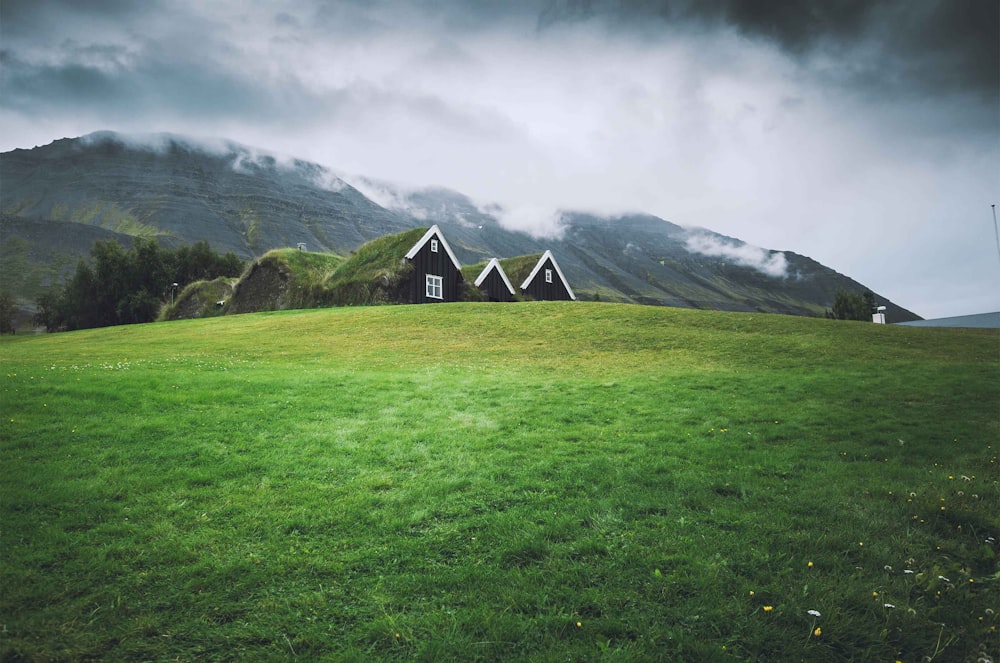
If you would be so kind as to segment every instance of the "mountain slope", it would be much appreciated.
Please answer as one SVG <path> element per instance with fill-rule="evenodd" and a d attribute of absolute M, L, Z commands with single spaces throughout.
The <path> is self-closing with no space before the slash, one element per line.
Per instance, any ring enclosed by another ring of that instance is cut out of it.
<path fill-rule="evenodd" d="M 575 291 L 584 298 L 710 309 L 822 315 L 839 287 L 862 292 L 866 287 L 804 256 L 760 249 L 706 230 L 685 228 L 646 214 L 605 217 L 564 211 L 555 237 L 535 237 L 503 226 L 504 210 L 498 206 L 482 207 L 460 193 L 443 189 L 407 190 L 368 178 L 349 178 L 351 184 L 321 165 L 279 157 L 226 141 L 204 142 L 166 134 L 138 137 L 102 132 L 79 138 L 58 140 L 46 146 L 0 154 L 0 210 L 5 214 L 3 228 L 4 249 L 15 259 L 31 264 L 62 265 L 63 275 L 98 237 L 152 237 L 168 245 L 207 240 L 215 250 L 253 258 L 271 249 L 305 244 L 307 249 L 346 255 L 373 238 L 435 223 L 442 228 L 461 263 L 553 251 Z M 888 307 L 889 321 L 913 320 L 920 317 L 878 296 L 877 300 Z M 12 287 L 23 302 L 34 296 L 38 288 Z"/>
<path fill-rule="evenodd" d="M 2 210 L 15 216 L 92 225 L 126 234 L 177 238 L 186 242 L 204 239 L 220 252 L 232 251 L 244 257 L 262 253 L 271 248 L 306 243 L 310 248 L 331 249 L 354 246 L 381 235 L 410 227 L 406 220 L 382 208 L 318 165 L 297 161 L 282 163 L 277 158 L 231 143 L 207 147 L 179 137 L 165 135 L 138 146 L 131 146 L 115 134 L 101 133 L 78 139 L 63 139 L 33 150 L 16 150 L 1 155 Z"/>

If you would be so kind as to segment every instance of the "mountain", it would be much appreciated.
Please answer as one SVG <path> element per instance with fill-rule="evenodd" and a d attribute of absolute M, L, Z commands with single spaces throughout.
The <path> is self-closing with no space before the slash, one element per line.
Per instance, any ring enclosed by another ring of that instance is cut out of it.
<path fill-rule="evenodd" d="M 27 304 L 43 288 L 66 275 L 97 239 L 115 238 L 126 244 L 137 237 L 152 238 L 169 246 L 206 239 L 217 252 L 231 251 L 245 258 L 257 257 L 270 249 L 304 244 L 309 250 L 347 254 L 371 239 L 420 226 L 439 224 L 461 263 L 474 263 L 493 257 L 509 257 L 552 250 L 575 291 L 584 298 L 709 309 L 823 315 L 839 287 L 860 292 L 867 288 L 805 256 L 761 249 L 704 229 L 686 228 L 644 213 L 608 217 L 565 211 L 546 238 L 507 228 L 503 207 L 477 204 L 461 193 L 439 188 L 412 190 L 369 178 L 341 176 L 321 165 L 271 154 L 228 141 L 202 141 L 164 133 L 136 137 L 100 131 L 80 138 L 65 138 L 37 148 L 0 153 L 0 251 L 3 285 Z M 876 295 L 893 323 L 920 317 Z"/>

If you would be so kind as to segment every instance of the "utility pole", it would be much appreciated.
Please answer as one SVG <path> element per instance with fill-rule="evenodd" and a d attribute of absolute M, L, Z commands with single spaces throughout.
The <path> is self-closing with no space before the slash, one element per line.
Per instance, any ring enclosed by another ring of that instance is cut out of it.
<path fill-rule="evenodd" d="M 993 216 L 996 239 L 997 242 L 998 258 L 1000 258 L 1000 231 L 997 226 L 996 205 L 991 203 L 992 212 Z"/>

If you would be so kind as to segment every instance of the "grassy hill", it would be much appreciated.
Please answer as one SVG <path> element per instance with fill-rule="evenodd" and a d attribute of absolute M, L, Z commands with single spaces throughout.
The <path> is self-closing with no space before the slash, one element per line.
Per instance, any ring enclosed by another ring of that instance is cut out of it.
<path fill-rule="evenodd" d="M 654 660 L 963 661 L 998 652 L 1000 501 L 1000 336 L 996 331 L 906 328 L 803 318 L 594 303 L 530 303 L 343 308 L 278 312 L 0 339 L 3 416 L 0 425 L 0 520 L 3 524 L 0 606 L 2 660 Z"/>

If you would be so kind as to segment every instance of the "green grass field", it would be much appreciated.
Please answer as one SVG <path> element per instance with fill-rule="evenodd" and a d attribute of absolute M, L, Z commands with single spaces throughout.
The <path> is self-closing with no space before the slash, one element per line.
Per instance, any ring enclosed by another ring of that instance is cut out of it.
<path fill-rule="evenodd" d="M 0 340 L 0 660 L 392 660 L 971 661 L 1000 655 L 1000 336 L 996 331 L 907 328 L 757 314 L 735 314 L 610 304 L 540 303 L 368 307 L 278 312 Z"/>

